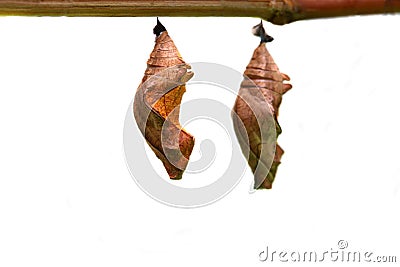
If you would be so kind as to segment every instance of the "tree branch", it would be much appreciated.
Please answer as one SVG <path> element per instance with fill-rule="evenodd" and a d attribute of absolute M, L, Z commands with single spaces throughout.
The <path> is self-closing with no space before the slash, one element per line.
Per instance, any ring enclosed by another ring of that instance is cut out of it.
<path fill-rule="evenodd" d="M 275 24 L 284 24 L 299 20 L 353 15 L 370 14 L 380 14 L 400 12 L 400 0 L 225 0 L 208 0 L 204 1 L 188 0 L 160 0 L 156 1 L 108 0 L 0 0 L 0 15 L 41 16 L 130 16 L 134 17 L 139 16 L 192 16 L 257 17 L 262 18 Z"/>

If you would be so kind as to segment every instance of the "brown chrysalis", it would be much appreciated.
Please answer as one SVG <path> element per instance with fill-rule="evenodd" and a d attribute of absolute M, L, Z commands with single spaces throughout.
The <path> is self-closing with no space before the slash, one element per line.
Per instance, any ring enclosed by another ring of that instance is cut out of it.
<path fill-rule="evenodd" d="M 147 62 L 147 68 L 141 83 L 136 92 L 134 103 L 134 116 L 138 126 L 145 138 L 147 143 L 162 162 L 171 179 L 180 179 L 186 167 L 194 145 L 194 138 L 182 128 L 179 122 L 179 108 L 184 92 L 186 91 L 185 84 L 194 74 L 187 70 L 191 67 L 184 62 L 173 41 L 164 27 L 157 18 L 157 24 L 152 31 L 156 36 L 155 45 Z"/>
<path fill-rule="evenodd" d="M 246 78 L 242 81 L 238 96 L 235 103 L 233 110 L 237 115 L 237 118 L 233 117 L 235 131 L 244 154 L 248 156 L 248 163 L 253 171 L 255 180 L 254 189 L 270 189 L 275 178 L 277 170 L 284 150 L 277 143 L 274 151 L 262 154 L 261 152 L 266 146 L 271 147 L 267 142 L 275 142 L 276 138 L 264 138 L 263 142 L 261 137 L 266 131 L 266 136 L 271 133 L 276 134 L 276 137 L 281 133 L 281 129 L 277 120 L 278 110 L 282 100 L 282 95 L 292 88 L 291 84 L 283 83 L 290 80 L 289 76 L 280 72 L 272 57 L 266 47 L 266 42 L 270 42 L 274 39 L 266 33 L 261 23 L 253 27 L 253 34 L 260 37 L 261 41 L 259 45 L 255 50 L 251 59 L 244 73 Z M 265 109 L 268 104 L 269 115 L 274 119 L 270 122 L 266 122 L 268 116 L 258 115 L 260 109 Z M 260 166 L 267 170 L 261 175 L 255 171 Z M 261 91 L 264 101 L 250 101 L 257 98 Z M 269 130 L 271 123 L 276 125 L 274 131 Z M 267 157 L 273 158 L 272 164 L 268 161 Z M 250 100 L 245 101 L 245 97 Z M 248 139 L 248 143 L 243 142 Z M 240 123 L 236 120 L 240 120 Z"/>

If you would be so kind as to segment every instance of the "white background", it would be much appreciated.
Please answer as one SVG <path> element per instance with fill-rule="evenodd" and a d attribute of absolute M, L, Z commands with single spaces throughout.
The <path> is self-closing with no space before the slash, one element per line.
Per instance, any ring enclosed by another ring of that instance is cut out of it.
<path fill-rule="evenodd" d="M 270 264 L 258 261 L 258 253 L 267 246 L 276 250 L 331 250 L 340 239 L 348 240 L 350 250 L 372 251 L 379 255 L 397 255 L 399 262 L 400 224 L 399 108 L 400 16 L 372 16 L 298 22 L 281 27 L 266 23 L 267 30 L 276 40 L 267 46 L 281 70 L 291 76 L 293 89 L 285 95 L 280 112 L 280 123 L 284 131 L 278 141 L 286 151 L 272 190 L 247 194 L 252 175 L 249 169 L 241 182 L 228 196 L 212 205 L 197 209 L 177 209 L 156 202 L 140 190 L 130 176 L 125 164 L 122 147 L 122 130 L 126 111 L 146 68 L 146 61 L 154 45 L 154 18 L 30 18 L 12 17 L 0 18 L 0 266 L 260 266 Z M 222 64 L 243 71 L 259 41 L 250 34 L 251 27 L 260 21 L 252 18 L 161 18 L 186 62 L 204 61 Z"/>

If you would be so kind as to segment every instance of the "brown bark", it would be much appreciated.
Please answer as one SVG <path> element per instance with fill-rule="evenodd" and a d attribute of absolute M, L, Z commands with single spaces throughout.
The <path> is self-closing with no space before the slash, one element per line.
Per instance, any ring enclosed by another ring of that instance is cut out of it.
<path fill-rule="evenodd" d="M 305 19 L 322 18 L 342 16 L 357 15 L 380 14 L 396 13 L 400 12 L 400 0 L 319 0 L 295 0 L 297 9 L 297 15 L 298 19 Z"/>
<path fill-rule="evenodd" d="M 236 17 L 258 17 L 269 21 L 276 24 L 285 24 L 294 21 L 308 19 L 364 14 L 374 14 L 400 12 L 400 0 L 229 0 L 225 1 L 217 0 L 196 1 L 192 0 L 171 0 L 167 1 L 163 0 L 156 1 L 108 0 L 0 0 L 0 15 L 46 16 L 163 16 L 213 16 Z"/>

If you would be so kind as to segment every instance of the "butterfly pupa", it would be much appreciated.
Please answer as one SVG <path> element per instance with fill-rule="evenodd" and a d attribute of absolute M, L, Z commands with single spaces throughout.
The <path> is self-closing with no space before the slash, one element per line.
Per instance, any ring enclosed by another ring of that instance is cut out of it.
<path fill-rule="evenodd" d="M 156 36 L 154 48 L 149 57 L 143 79 L 136 92 L 134 100 L 133 109 L 135 119 L 140 130 L 145 138 L 147 143 L 155 154 L 162 162 L 171 180 L 172 179 L 181 179 L 184 171 L 187 166 L 189 158 L 194 146 L 194 137 L 185 131 L 181 126 L 179 122 L 179 107 L 181 103 L 182 97 L 186 90 L 185 83 L 192 78 L 193 73 L 189 71 L 190 65 L 185 63 L 167 31 L 157 18 L 157 24 L 152 31 Z"/>
<path fill-rule="evenodd" d="M 234 116 L 232 116 L 237 137 L 254 175 L 254 189 L 270 189 L 275 178 L 277 170 L 284 152 L 282 148 L 276 143 L 276 139 L 281 132 L 281 129 L 277 120 L 279 107 L 282 100 L 282 95 L 292 88 L 291 84 L 283 83 L 290 80 L 289 76 L 280 72 L 278 67 L 266 47 L 266 43 L 270 42 L 274 39 L 266 33 L 261 20 L 261 23 L 253 27 L 252 32 L 262 40 L 254 51 L 251 59 L 244 73 L 245 78 L 242 82 L 233 109 Z M 266 147 L 270 148 L 272 146 L 275 150 L 268 153 L 261 153 Z M 252 99 L 259 97 L 261 91 L 264 101 L 252 101 Z M 266 170 L 266 171 L 256 172 L 257 168 Z M 272 123 L 275 129 L 271 132 Z M 268 117 L 274 118 L 267 122 Z M 264 113 L 258 112 L 262 109 Z M 256 114 L 267 114 L 265 116 Z M 268 135 L 277 135 L 272 137 Z"/>

